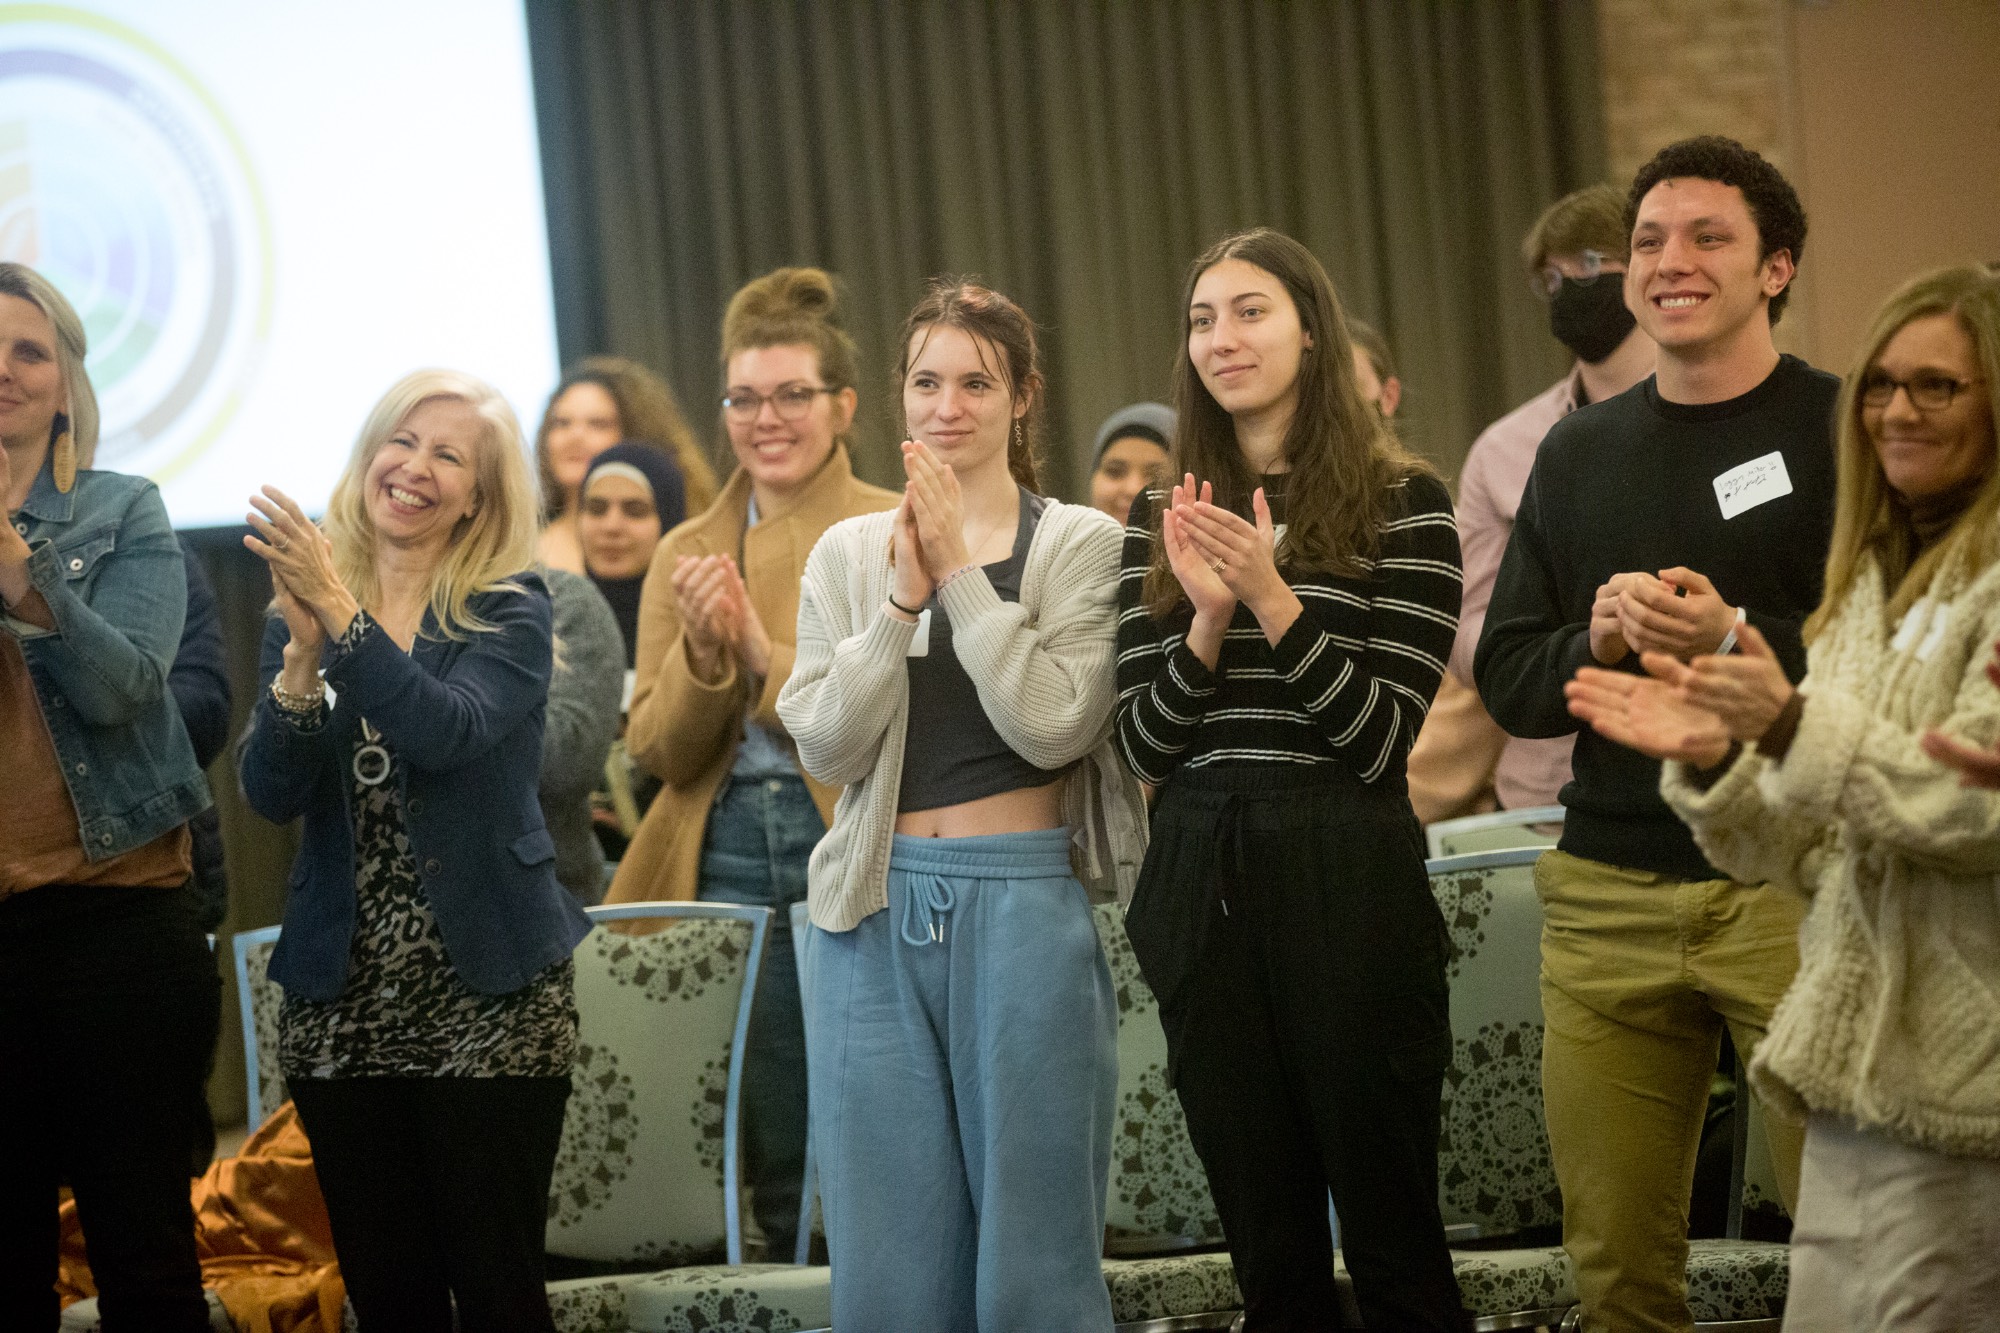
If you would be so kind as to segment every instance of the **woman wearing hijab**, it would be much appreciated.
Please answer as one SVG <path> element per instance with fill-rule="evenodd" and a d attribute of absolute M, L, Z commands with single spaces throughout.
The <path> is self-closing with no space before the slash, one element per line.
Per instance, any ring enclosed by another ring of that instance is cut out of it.
<path fill-rule="evenodd" d="M 586 572 L 615 612 L 624 640 L 626 670 L 635 665 L 641 592 L 655 549 L 664 533 L 686 517 L 686 500 L 681 473 L 670 458 L 650 446 L 625 441 L 593 458 L 579 489 L 578 531 Z"/>

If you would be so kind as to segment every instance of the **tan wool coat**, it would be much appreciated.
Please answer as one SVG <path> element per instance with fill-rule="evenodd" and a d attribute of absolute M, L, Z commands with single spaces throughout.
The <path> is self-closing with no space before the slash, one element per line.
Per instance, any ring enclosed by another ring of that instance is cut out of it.
<path fill-rule="evenodd" d="M 1750 1068 L 1754 1084 L 1775 1105 L 1846 1116 L 1905 1143 L 1950 1155 L 2000 1158 L 2000 793 L 1961 786 L 1956 773 L 1922 754 L 1919 739 L 1932 726 L 1981 746 L 2000 741 L 2000 694 L 1984 674 L 2000 631 L 2000 566 L 1989 567 L 1967 587 L 1934 587 L 1898 625 L 1887 624 L 1882 579 L 1870 564 L 1809 651 L 1802 722 L 1781 763 L 1749 750 L 1706 792 L 1678 762 L 1663 766 L 1662 790 L 1713 864 L 1739 879 L 1809 896 L 1796 979 L 1778 1005 Z"/>
<path fill-rule="evenodd" d="M 793 668 L 800 585 L 808 556 L 826 529 L 842 519 L 895 508 L 901 496 L 855 478 L 846 448 L 841 445 L 804 491 L 785 507 L 761 514 L 759 524 L 745 532 L 751 480 L 739 467 L 714 503 L 665 535 L 655 553 L 642 594 L 634 689 L 625 741 L 632 758 L 666 784 L 642 819 L 604 900 L 608 903 L 696 898 L 700 853 L 710 806 L 733 764 L 751 703 L 760 724 L 782 730 L 775 702 Z M 728 659 L 723 677 L 712 685 L 697 678 L 689 663 L 671 578 L 679 556 L 739 555 L 750 598 L 773 644 L 768 678 L 753 683 Z M 806 782 L 823 820 L 831 825 L 837 790 L 807 776 Z"/>

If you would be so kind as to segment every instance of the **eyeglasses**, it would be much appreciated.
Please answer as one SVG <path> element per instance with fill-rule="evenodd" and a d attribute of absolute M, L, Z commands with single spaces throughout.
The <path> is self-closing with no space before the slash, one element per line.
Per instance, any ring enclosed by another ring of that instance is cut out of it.
<path fill-rule="evenodd" d="M 779 419 L 786 422 L 801 420 L 810 410 L 815 398 L 821 394 L 834 394 L 840 391 L 833 388 L 795 384 L 783 386 L 768 396 L 746 391 L 723 398 L 721 404 L 726 416 L 737 423 L 746 424 L 756 419 L 767 401 L 771 404 Z"/>
<path fill-rule="evenodd" d="M 1963 380 L 1937 373 L 1921 373 L 1906 380 L 1898 380 L 1879 370 L 1870 370 L 1862 378 L 1859 395 L 1864 406 L 1883 409 L 1890 405 L 1899 389 L 1906 393 L 1912 405 L 1920 411 L 1930 412 L 1948 410 L 1958 393 L 1979 383 L 1982 379 Z"/>
<path fill-rule="evenodd" d="M 1537 296 L 1545 300 L 1551 299 L 1560 289 L 1565 278 L 1588 283 L 1602 275 L 1608 255 L 1592 249 L 1584 249 L 1578 253 L 1580 272 L 1568 274 L 1553 264 L 1549 264 L 1530 276 L 1530 285 Z"/>

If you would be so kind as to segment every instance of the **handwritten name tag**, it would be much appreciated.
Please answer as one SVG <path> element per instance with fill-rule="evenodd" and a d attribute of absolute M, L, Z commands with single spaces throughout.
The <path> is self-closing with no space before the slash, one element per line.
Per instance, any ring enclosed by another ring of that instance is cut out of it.
<path fill-rule="evenodd" d="M 917 626 L 906 655 L 910 657 L 924 657 L 928 655 L 930 625 L 932 612 L 929 608 L 925 608 L 919 614 Z"/>
<path fill-rule="evenodd" d="M 1793 487 L 1782 454 L 1774 451 L 1729 470 L 1715 477 L 1712 482 L 1723 518 L 1729 520 L 1754 507 L 1792 493 Z"/>

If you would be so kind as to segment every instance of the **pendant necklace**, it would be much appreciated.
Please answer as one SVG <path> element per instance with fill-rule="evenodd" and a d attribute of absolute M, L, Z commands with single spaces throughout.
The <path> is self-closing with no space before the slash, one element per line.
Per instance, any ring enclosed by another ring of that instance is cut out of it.
<path fill-rule="evenodd" d="M 364 716 L 361 720 L 364 743 L 354 754 L 352 765 L 353 775 L 358 782 L 369 787 L 379 786 L 389 776 L 392 761 L 388 751 L 381 743 L 381 735 Z"/>

